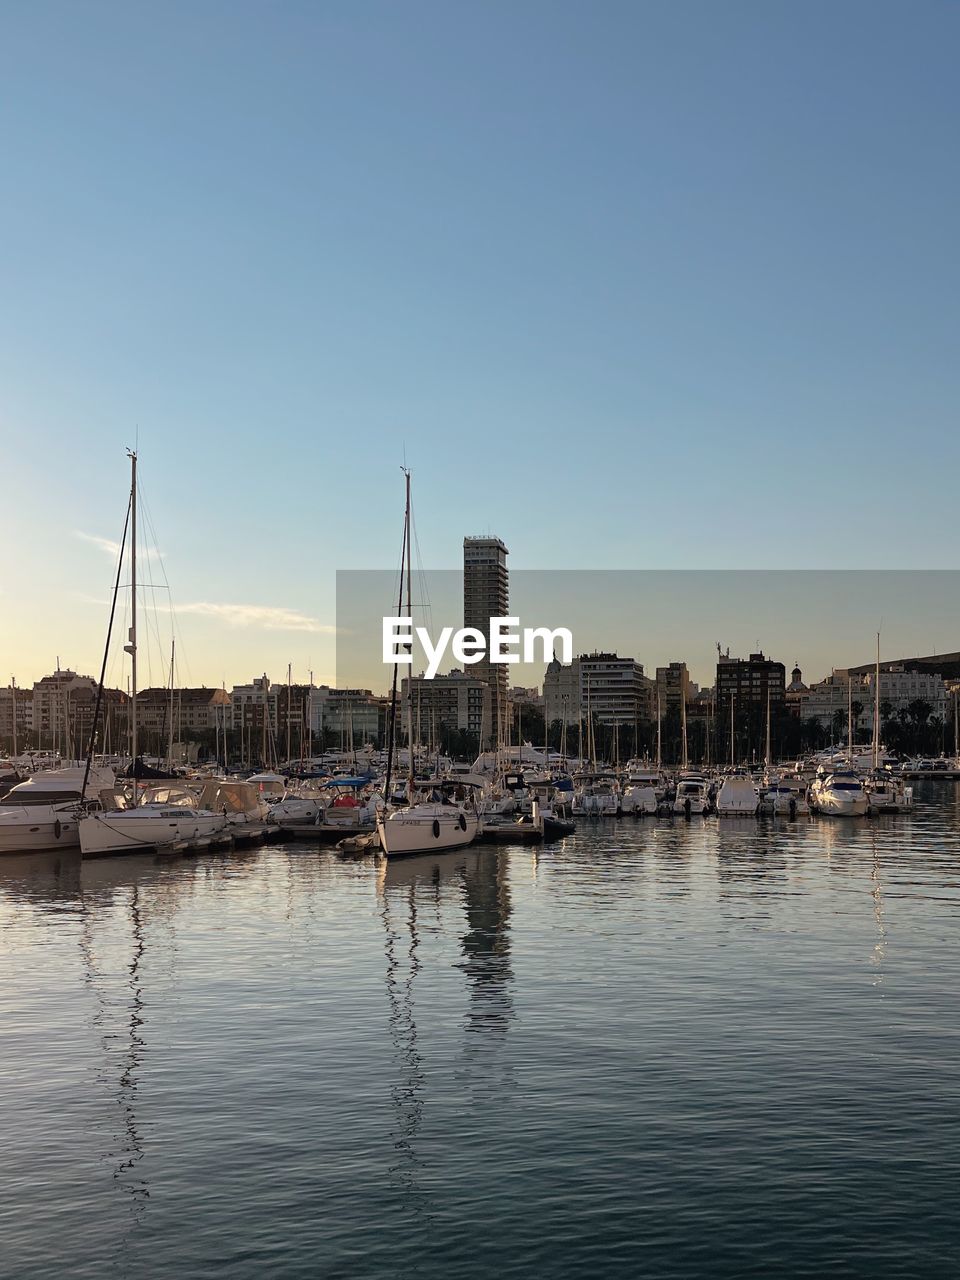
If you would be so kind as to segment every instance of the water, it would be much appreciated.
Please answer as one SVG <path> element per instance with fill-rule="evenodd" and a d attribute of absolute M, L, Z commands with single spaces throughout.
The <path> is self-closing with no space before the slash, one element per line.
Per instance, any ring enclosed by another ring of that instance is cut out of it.
<path fill-rule="evenodd" d="M 0 865 L 0 1126 L 4 1154 L 0 1222 L 0 1274 L 5 1277 L 209 1276 L 426 1277 L 955 1276 L 960 1234 L 953 1197 L 960 1166 L 960 786 L 926 783 L 915 815 L 868 821 L 583 823 L 576 837 L 546 849 L 486 847 L 376 870 L 300 844 L 188 859 L 6 858 Z"/>

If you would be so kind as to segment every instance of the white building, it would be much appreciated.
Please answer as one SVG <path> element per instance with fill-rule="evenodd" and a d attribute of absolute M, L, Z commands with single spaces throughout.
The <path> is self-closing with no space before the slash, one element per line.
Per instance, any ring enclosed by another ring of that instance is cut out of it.
<path fill-rule="evenodd" d="M 570 725 L 576 725 L 581 714 L 580 702 L 580 668 L 579 659 L 574 659 L 572 663 L 564 667 L 555 656 L 546 669 L 543 687 L 543 695 L 545 722 L 548 726 L 557 721 Z"/>
<path fill-rule="evenodd" d="M 309 698 L 309 723 L 315 747 L 324 744 L 326 748 L 348 750 L 378 739 L 380 733 L 382 700 L 367 689 L 340 689 L 323 685 L 312 688 Z"/>
<path fill-rule="evenodd" d="M 488 740 L 493 711 L 493 691 L 486 681 L 459 669 L 453 669 L 446 675 L 439 675 L 429 681 L 423 676 L 414 677 L 411 682 L 415 740 L 421 744 L 436 741 L 443 726 L 467 732 Z M 407 697 L 408 679 L 401 681 L 401 698 Z"/>
<path fill-rule="evenodd" d="M 232 728 L 250 730 L 255 728 L 263 729 L 265 719 L 267 729 L 275 733 L 278 725 L 278 688 L 272 685 L 265 673 L 245 686 L 234 686 L 230 695 Z"/>
<path fill-rule="evenodd" d="M 603 724 L 634 724 L 641 720 L 650 720 L 653 714 L 655 682 L 644 675 L 643 665 L 628 657 L 621 657 L 615 653 L 596 652 L 579 656 L 580 696 L 581 706 L 590 713 L 596 722 Z"/>
<path fill-rule="evenodd" d="M 71 670 L 59 670 L 53 674 L 44 677 L 33 685 L 33 728 L 36 733 L 39 748 L 65 752 L 72 749 L 73 745 L 69 741 L 69 728 L 72 695 L 79 694 L 87 701 L 96 694 L 98 682 L 91 677 L 78 675 Z"/>
<path fill-rule="evenodd" d="M 855 674 L 846 669 L 835 669 L 830 676 L 810 686 L 802 695 L 800 715 L 805 719 L 815 718 L 825 726 L 829 726 L 838 710 L 846 716 L 849 702 L 860 704 L 860 710 L 854 724 L 855 733 L 871 733 L 873 722 L 875 672 Z M 920 700 L 930 705 L 930 719 L 947 716 L 948 695 L 945 683 L 939 675 L 906 671 L 901 664 L 880 671 L 880 703 L 885 718 L 896 717 L 912 703 Z"/>

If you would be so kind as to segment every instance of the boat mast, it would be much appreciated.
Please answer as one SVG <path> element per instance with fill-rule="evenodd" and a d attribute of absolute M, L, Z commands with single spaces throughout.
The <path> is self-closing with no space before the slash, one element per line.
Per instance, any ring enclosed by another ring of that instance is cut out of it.
<path fill-rule="evenodd" d="M 173 764 L 174 724 L 174 701 L 175 697 L 174 686 L 175 656 L 175 639 L 171 639 L 170 687 L 170 720 L 168 738 L 168 769 L 172 774 Z"/>
<path fill-rule="evenodd" d="M 731 692 L 730 719 L 730 762 L 731 768 L 735 768 L 735 694 Z"/>
<path fill-rule="evenodd" d="M 880 631 L 877 635 L 877 653 L 875 673 L 874 708 L 873 747 L 873 768 L 875 772 L 879 769 L 880 715 L 879 709 L 880 701 Z"/>
<path fill-rule="evenodd" d="M 11 676 L 12 723 L 12 755 L 15 762 L 18 754 L 17 747 L 17 715 L 16 686 L 15 677 Z"/>
<path fill-rule="evenodd" d="M 848 752 L 849 762 L 852 766 L 853 760 L 853 732 L 852 709 L 852 675 L 848 669 Z"/>
<path fill-rule="evenodd" d="M 131 568 L 131 625 L 129 631 L 129 642 L 124 649 L 131 657 L 130 732 L 131 770 L 134 781 L 136 777 L 137 743 L 137 609 L 136 576 L 137 514 L 137 455 L 135 451 L 127 450 L 131 461 L 131 492 L 130 496 L 131 536 L 130 564 Z"/>
<path fill-rule="evenodd" d="M 687 730 L 686 699 L 684 695 L 683 686 L 681 681 L 681 724 L 682 746 L 682 768 L 685 773 L 688 768 L 688 749 Z"/>
<path fill-rule="evenodd" d="M 656 764 L 658 773 L 661 767 L 662 732 L 661 723 L 661 699 L 660 690 L 658 684 L 657 697 L 657 723 L 656 746 Z"/>
<path fill-rule="evenodd" d="M 411 481 L 409 469 L 404 468 L 406 494 L 404 535 L 405 539 L 406 573 L 406 590 L 407 616 L 412 618 L 411 525 Z M 408 800 L 412 805 L 415 780 L 415 773 L 413 739 L 413 705 L 412 688 L 413 666 L 411 660 L 410 675 L 407 680 L 408 762 Z M 411 659 L 413 647 L 411 638 Z"/>
<path fill-rule="evenodd" d="M 291 758 L 291 711 L 292 689 L 291 683 L 292 673 L 292 664 L 288 663 L 287 684 L 287 708 L 286 743 L 286 759 L 289 765 Z"/>
<path fill-rule="evenodd" d="M 765 753 L 765 765 L 768 770 L 771 764 L 771 724 L 770 715 L 771 711 L 769 686 L 768 684 L 766 699 L 766 730 Z"/>

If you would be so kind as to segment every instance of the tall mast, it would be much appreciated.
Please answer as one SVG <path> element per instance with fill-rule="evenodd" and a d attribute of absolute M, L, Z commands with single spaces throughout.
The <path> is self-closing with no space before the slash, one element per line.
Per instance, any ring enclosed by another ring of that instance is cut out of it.
<path fill-rule="evenodd" d="M 17 757 L 17 711 L 16 688 L 15 677 L 11 676 L 12 723 L 12 754 L 15 761 Z"/>
<path fill-rule="evenodd" d="M 731 768 L 735 767 L 735 694 L 731 691 L 730 720 L 730 762 Z"/>
<path fill-rule="evenodd" d="M 852 766 L 853 758 L 853 731 L 852 708 L 852 676 L 848 669 L 848 752 L 849 762 Z"/>
<path fill-rule="evenodd" d="M 684 695 L 683 683 L 681 680 L 681 724 L 682 746 L 682 768 L 685 772 L 688 768 L 688 751 L 687 730 L 686 699 Z"/>
<path fill-rule="evenodd" d="M 127 450 L 131 461 L 131 494 L 130 499 L 131 521 L 131 551 L 130 556 L 131 578 L 131 625 L 129 631 L 129 642 L 124 649 L 131 657 L 130 733 L 131 771 L 136 779 L 137 741 L 137 605 L 136 582 L 137 516 L 137 452 Z"/>
<path fill-rule="evenodd" d="M 766 698 L 766 731 L 765 754 L 765 764 L 768 770 L 771 764 L 771 714 L 770 691 L 768 683 Z"/>
<path fill-rule="evenodd" d="M 411 558 L 411 480 L 409 470 L 404 469 L 406 494 L 405 513 L 406 594 L 407 616 L 412 619 L 412 581 Z M 413 666 L 411 661 L 410 674 L 407 683 L 408 691 L 407 704 L 408 736 L 408 799 L 412 804 L 415 779 L 413 736 L 413 705 L 412 688 Z M 413 647 L 411 639 L 411 659 Z"/>
<path fill-rule="evenodd" d="M 880 723 L 880 631 L 877 635 L 877 653 L 875 673 L 874 708 L 873 747 L 873 768 L 876 773 L 879 767 Z"/>
<path fill-rule="evenodd" d="M 168 768 L 172 773 L 173 765 L 174 721 L 175 694 L 174 690 L 175 670 L 175 639 L 171 639 L 170 687 L 170 718 L 168 740 Z"/>
<path fill-rule="evenodd" d="M 661 699 L 660 690 L 658 684 L 657 695 L 657 723 L 656 746 L 656 764 L 659 772 L 661 765 L 662 732 L 661 730 Z"/>
<path fill-rule="evenodd" d="M 291 758 L 291 704 L 292 690 L 291 686 L 292 670 L 292 664 L 288 663 L 287 686 L 287 715 L 286 738 L 286 757 L 288 764 Z"/>

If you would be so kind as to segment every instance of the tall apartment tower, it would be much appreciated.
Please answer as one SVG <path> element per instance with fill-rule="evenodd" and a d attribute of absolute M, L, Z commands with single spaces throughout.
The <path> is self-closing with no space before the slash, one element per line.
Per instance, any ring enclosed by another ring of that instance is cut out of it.
<path fill-rule="evenodd" d="M 509 580 L 507 562 L 508 549 L 498 537 L 465 537 L 464 542 L 464 626 L 475 628 L 488 637 L 491 617 L 506 616 L 509 611 Z M 506 664 L 490 662 L 487 655 L 471 668 L 471 674 L 487 683 L 491 689 L 491 724 L 485 726 L 483 746 L 498 741 L 501 716 L 506 717 L 508 713 L 508 668 Z"/>

